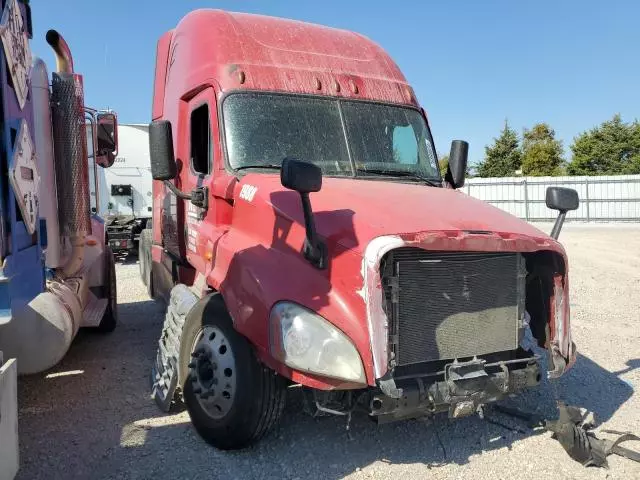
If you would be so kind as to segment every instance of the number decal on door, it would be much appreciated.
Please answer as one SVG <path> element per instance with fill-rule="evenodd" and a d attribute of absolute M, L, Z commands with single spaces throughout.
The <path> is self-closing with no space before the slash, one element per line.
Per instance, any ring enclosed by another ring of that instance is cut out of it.
<path fill-rule="evenodd" d="M 257 187 L 256 187 L 252 185 L 246 184 L 244 185 L 243 185 L 239 195 L 240 197 L 248 202 L 252 202 L 253 199 L 257 191 Z"/>

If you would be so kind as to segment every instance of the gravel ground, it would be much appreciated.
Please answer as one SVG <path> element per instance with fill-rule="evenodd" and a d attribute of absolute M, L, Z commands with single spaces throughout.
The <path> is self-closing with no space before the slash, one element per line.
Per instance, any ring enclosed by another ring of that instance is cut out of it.
<path fill-rule="evenodd" d="M 90 332 L 80 332 L 65 360 L 49 373 L 21 379 L 19 385 L 21 470 L 18 479 L 57 478 L 234 478 L 328 478 L 466 478 L 470 479 L 527 478 L 610 478 L 623 479 L 640 478 L 640 465 L 619 457 L 610 456 L 610 469 L 586 469 L 571 460 L 549 433 L 535 432 L 518 433 L 475 417 L 450 422 L 445 416 L 431 421 L 410 421 L 377 427 L 364 416 L 355 417 L 351 427 L 352 439 L 347 438 L 344 418 L 310 418 L 301 412 L 299 393 L 294 391 L 279 429 L 250 450 L 232 453 L 218 452 L 204 443 L 195 433 L 185 411 L 164 416 L 149 397 L 149 374 L 163 317 L 163 306 L 148 300 L 144 287 L 138 278 L 138 265 L 133 261 L 117 266 L 121 324 L 113 334 L 105 336 Z M 640 432 L 640 396 L 633 391 L 640 386 L 640 317 L 640 226 L 566 226 L 561 236 L 570 257 L 573 332 L 580 354 L 577 364 L 560 382 L 556 391 L 566 402 L 594 410 L 608 428 Z M 536 390 L 530 390 L 513 401 L 517 406 L 554 416 L 553 389 L 546 383 Z M 519 425 L 515 420 L 494 413 L 491 417 L 511 426 Z"/>

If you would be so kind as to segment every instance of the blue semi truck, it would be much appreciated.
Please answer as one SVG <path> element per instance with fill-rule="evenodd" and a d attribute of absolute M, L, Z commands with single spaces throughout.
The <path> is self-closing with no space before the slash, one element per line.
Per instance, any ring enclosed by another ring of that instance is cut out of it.
<path fill-rule="evenodd" d="M 56 70 L 50 79 L 44 61 L 31 55 L 29 40 L 33 35 L 30 6 L 26 0 L 1 0 L 2 12 L 0 23 L 0 120 L 0 327 L 0 462 L 3 478 L 11 478 L 18 469 L 17 408 L 16 385 L 18 375 L 42 372 L 56 365 L 66 353 L 79 328 L 85 326 L 111 332 L 117 324 L 117 305 L 113 254 L 105 243 L 104 221 L 90 211 L 90 178 L 95 180 L 97 169 L 111 166 L 117 153 L 117 120 L 115 114 L 91 109 L 84 105 L 82 76 L 75 72 L 70 49 L 61 35 L 52 29 L 45 36 L 56 58 Z"/>

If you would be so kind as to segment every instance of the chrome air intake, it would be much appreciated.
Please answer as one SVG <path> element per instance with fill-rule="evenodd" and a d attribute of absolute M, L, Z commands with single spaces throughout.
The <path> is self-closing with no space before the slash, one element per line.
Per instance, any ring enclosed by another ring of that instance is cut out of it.
<path fill-rule="evenodd" d="M 400 248 L 387 255 L 383 269 L 383 277 L 388 315 L 390 320 L 390 346 L 398 366 L 409 365 L 430 361 L 459 359 L 517 349 L 524 312 L 526 263 L 520 253 L 464 253 L 430 252 L 415 248 Z"/>
<path fill-rule="evenodd" d="M 52 84 L 52 117 L 58 199 L 58 207 L 61 231 L 61 235 L 71 237 L 80 237 L 91 233 L 87 145 L 82 76 L 73 72 L 73 61 L 65 40 L 56 32 L 51 30 L 46 34 L 47 41 L 52 47 L 56 55 L 58 73 L 53 73 Z"/>

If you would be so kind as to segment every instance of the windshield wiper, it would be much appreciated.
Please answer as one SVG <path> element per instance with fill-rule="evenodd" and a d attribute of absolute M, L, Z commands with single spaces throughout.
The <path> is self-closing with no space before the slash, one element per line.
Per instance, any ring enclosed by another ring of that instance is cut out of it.
<path fill-rule="evenodd" d="M 257 168 L 279 170 L 281 169 L 281 165 L 273 164 L 260 164 L 258 165 L 245 165 L 234 168 L 237 171 L 253 168 L 259 169 Z"/>
<path fill-rule="evenodd" d="M 414 172 L 408 171 L 388 169 L 376 168 L 370 168 L 366 169 L 362 168 L 356 168 L 356 173 L 367 173 L 383 175 L 391 177 L 400 177 L 411 178 L 425 183 L 431 186 L 442 187 L 442 182 L 438 179 L 434 178 L 426 177 Z"/>

